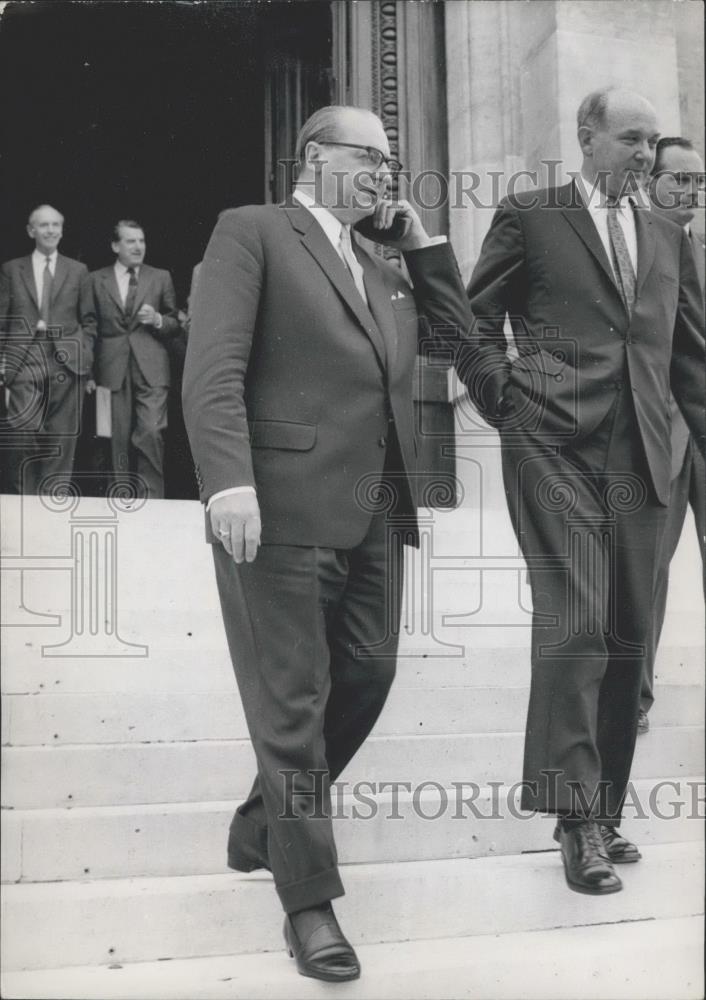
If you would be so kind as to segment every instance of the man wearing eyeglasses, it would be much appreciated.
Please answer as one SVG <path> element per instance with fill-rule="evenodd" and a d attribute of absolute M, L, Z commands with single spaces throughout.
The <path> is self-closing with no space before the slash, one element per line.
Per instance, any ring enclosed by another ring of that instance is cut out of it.
<path fill-rule="evenodd" d="M 412 383 L 421 314 L 433 325 L 468 328 L 470 312 L 454 256 L 445 238 L 430 239 L 410 204 L 390 200 L 391 173 L 398 168 L 380 120 L 368 110 L 332 106 L 318 111 L 304 124 L 297 141 L 298 179 L 292 198 L 283 206 L 251 206 L 223 212 L 203 258 L 194 304 L 183 386 L 184 412 L 206 515 L 228 643 L 257 760 L 258 776 L 247 800 L 238 808 L 230 828 L 227 863 L 236 870 L 270 869 L 285 913 L 285 940 L 301 974 L 333 982 L 357 978 L 358 958 L 338 926 L 330 901 L 343 893 L 331 823 L 330 786 L 363 743 L 383 707 L 395 670 L 402 577 L 402 543 L 417 544 Z M 414 288 L 399 269 L 366 251 L 351 228 L 365 221 L 377 224 L 378 239 L 402 251 Z M 400 534 L 390 538 L 392 519 Z"/>
<path fill-rule="evenodd" d="M 706 471 L 702 457 L 693 443 L 683 415 L 672 396 L 671 402 L 672 424 L 672 454 L 670 498 L 664 537 L 661 544 L 656 583 L 653 623 L 654 631 L 654 645 L 645 663 L 638 730 L 642 734 L 649 730 L 648 713 L 654 701 L 654 664 L 665 615 L 670 564 L 680 539 L 688 505 L 693 508 L 703 567 L 706 527 Z M 703 296 L 706 264 L 703 233 L 698 233 L 692 224 L 704 191 L 704 163 L 690 141 L 681 137 L 664 137 L 659 139 L 649 191 L 652 208 L 658 214 L 684 228 L 692 249 Z"/>

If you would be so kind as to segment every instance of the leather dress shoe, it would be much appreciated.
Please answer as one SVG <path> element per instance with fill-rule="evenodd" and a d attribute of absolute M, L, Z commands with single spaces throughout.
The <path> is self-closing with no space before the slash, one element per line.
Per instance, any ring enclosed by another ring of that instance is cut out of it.
<path fill-rule="evenodd" d="M 603 825 L 600 825 L 600 830 L 608 857 L 613 864 L 619 864 L 630 863 L 638 861 L 642 856 L 637 846 L 621 836 L 616 828 Z"/>
<path fill-rule="evenodd" d="M 558 825 L 554 833 L 554 839 L 559 842 L 567 883 L 572 890 L 587 894 L 599 895 L 617 892 L 622 889 L 622 882 L 615 872 L 608 856 L 606 847 L 598 825 L 595 821 L 587 821 L 568 830 Z"/>
<path fill-rule="evenodd" d="M 640 709 L 638 717 L 637 730 L 638 736 L 648 732 L 650 727 L 649 719 L 647 714 L 644 709 Z"/>
<path fill-rule="evenodd" d="M 296 961 L 298 972 L 302 975 L 330 982 L 341 982 L 356 979 L 360 976 L 360 966 L 354 950 L 341 931 L 332 908 L 328 905 L 314 907 L 296 914 L 286 916 L 284 926 L 284 934 L 289 954 Z M 294 921 L 301 924 L 301 916 L 306 916 L 306 930 L 302 931 L 303 941 L 299 935 Z"/>

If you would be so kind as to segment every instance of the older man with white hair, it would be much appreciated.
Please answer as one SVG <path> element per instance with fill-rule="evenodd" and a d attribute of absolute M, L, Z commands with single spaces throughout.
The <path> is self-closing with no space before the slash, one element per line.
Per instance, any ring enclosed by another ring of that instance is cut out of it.
<path fill-rule="evenodd" d="M 86 380 L 92 369 L 97 326 L 87 266 L 57 252 L 63 233 L 64 216 L 46 203 L 35 208 L 28 217 L 27 232 L 35 245 L 32 254 L 6 262 L 0 270 L 0 362 L 7 415 L 7 434 L 16 447 L 7 450 L 4 489 L 9 492 L 36 493 L 51 489 L 71 478 Z"/>

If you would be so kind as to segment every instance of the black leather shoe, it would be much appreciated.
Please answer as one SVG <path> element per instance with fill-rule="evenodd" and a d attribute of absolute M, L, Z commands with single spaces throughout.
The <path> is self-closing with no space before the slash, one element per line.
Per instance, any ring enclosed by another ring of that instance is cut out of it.
<path fill-rule="evenodd" d="M 616 828 L 603 825 L 600 825 L 600 830 L 609 860 L 614 864 L 619 864 L 630 863 L 638 861 L 642 856 L 637 846 L 621 836 Z"/>
<path fill-rule="evenodd" d="M 356 979 L 360 976 L 360 966 L 354 950 L 341 931 L 332 908 L 328 905 L 313 908 L 285 917 L 284 934 L 290 957 L 295 959 L 298 971 L 302 975 L 330 982 L 341 982 Z M 294 922 L 307 928 L 302 933 L 303 941 L 298 935 Z"/>
<path fill-rule="evenodd" d="M 617 892 L 622 889 L 622 883 L 613 868 L 597 823 L 593 821 L 587 821 L 566 831 L 560 824 L 554 832 L 554 839 L 559 842 L 567 883 L 572 890 L 583 893 L 599 895 Z"/>
<path fill-rule="evenodd" d="M 647 713 L 642 709 L 640 709 L 638 717 L 637 732 L 639 736 L 648 732 L 650 727 L 649 719 Z"/>

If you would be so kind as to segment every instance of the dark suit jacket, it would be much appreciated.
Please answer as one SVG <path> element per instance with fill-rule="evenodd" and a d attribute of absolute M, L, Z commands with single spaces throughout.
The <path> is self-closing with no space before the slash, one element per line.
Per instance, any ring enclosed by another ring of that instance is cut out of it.
<path fill-rule="evenodd" d="M 50 303 L 50 326 L 61 330 L 61 338 L 51 339 L 47 334 L 37 333 L 36 327 L 40 318 L 38 297 L 34 279 L 31 256 L 14 259 L 2 265 L 0 272 L 0 353 L 6 356 L 6 380 L 9 385 L 18 378 L 29 377 L 29 370 L 36 367 L 39 344 L 50 372 L 66 367 L 75 374 L 86 375 L 92 371 L 96 326 L 89 275 L 85 264 L 58 254 Z"/>
<path fill-rule="evenodd" d="M 672 399 L 672 462 L 671 475 L 673 480 L 681 471 L 690 438 L 689 430 L 685 420 L 675 400 Z M 692 229 L 689 236 L 689 242 L 694 255 L 697 274 L 700 283 L 702 295 L 702 302 L 706 302 L 706 256 L 703 237 Z"/>
<path fill-rule="evenodd" d="M 172 280 L 168 271 L 142 264 L 139 269 L 137 291 L 134 308 L 130 317 L 124 313 L 113 265 L 92 272 L 91 278 L 98 326 L 95 373 L 97 384 L 117 391 L 124 382 L 131 350 L 135 356 L 146 381 L 153 386 L 168 386 L 170 382 L 170 370 L 169 355 L 165 345 L 180 329 L 177 317 L 176 299 Z M 141 324 L 136 317 L 142 304 L 152 305 L 162 316 L 162 326 L 159 330 Z"/>
<path fill-rule="evenodd" d="M 481 412 L 494 420 L 500 395 L 509 395 L 525 425 L 532 425 L 549 443 L 578 442 L 593 431 L 610 411 L 617 390 L 626 379 L 631 389 L 638 423 L 657 496 L 663 504 L 668 502 L 670 475 L 670 385 L 700 447 L 704 448 L 704 370 L 703 307 L 690 244 L 683 229 L 647 210 L 635 210 L 638 251 L 637 288 L 632 317 L 626 311 L 597 231 L 573 183 L 560 188 L 530 192 L 504 200 L 498 208 L 468 289 L 475 320 L 473 335 L 459 353 L 460 372 Z M 519 358 L 511 364 L 502 327 L 507 313 L 512 319 Z"/>
<path fill-rule="evenodd" d="M 393 417 L 397 440 L 397 485 L 408 512 L 413 513 L 411 473 L 415 465 L 412 381 L 418 342 L 418 312 L 424 312 L 432 323 L 469 327 L 470 313 L 455 259 L 449 245 L 438 245 L 405 254 L 414 292 L 399 269 L 357 248 L 364 271 L 370 309 L 365 306 L 347 269 L 311 213 L 301 206 L 249 206 L 221 214 L 201 267 L 192 313 L 183 388 L 184 411 L 202 500 L 227 487 L 255 485 L 261 510 L 263 542 L 348 548 L 361 542 L 371 518 L 372 496 L 363 496 L 367 476 L 379 483 Z"/>

